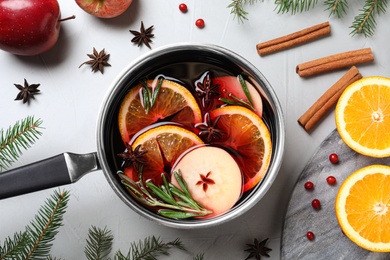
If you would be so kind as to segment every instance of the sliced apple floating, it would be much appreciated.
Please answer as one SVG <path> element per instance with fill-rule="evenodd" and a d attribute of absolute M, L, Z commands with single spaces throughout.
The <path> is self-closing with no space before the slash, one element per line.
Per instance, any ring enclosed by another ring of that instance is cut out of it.
<path fill-rule="evenodd" d="M 196 148 L 184 155 L 174 167 L 172 172 L 180 172 L 187 185 L 192 198 L 205 208 L 214 212 L 206 216 L 207 218 L 219 215 L 227 211 L 233 207 L 241 196 L 242 190 L 242 175 L 239 166 L 230 154 L 221 148 L 206 146 Z M 175 177 L 171 181 L 175 186 L 179 187 Z"/>
<path fill-rule="evenodd" d="M 246 107 L 250 108 L 253 111 L 259 116 L 262 117 L 262 112 L 263 108 L 262 99 L 259 93 L 253 85 L 239 76 L 236 77 L 232 76 L 224 76 L 220 77 L 217 77 L 212 80 L 213 85 L 218 85 L 218 89 L 221 94 L 220 100 L 230 100 L 234 103 L 242 103 L 241 105 L 249 104 Z M 245 92 L 247 90 L 249 95 L 249 99 Z M 219 106 L 225 102 L 220 101 Z M 243 88 L 242 84 L 245 84 Z M 246 90 L 243 89 L 246 88 Z"/>

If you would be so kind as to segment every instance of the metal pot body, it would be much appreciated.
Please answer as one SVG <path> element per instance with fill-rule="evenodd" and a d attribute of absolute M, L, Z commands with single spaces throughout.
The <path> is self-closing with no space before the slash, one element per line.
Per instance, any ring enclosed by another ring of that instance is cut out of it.
<path fill-rule="evenodd" d="M 115 192 L 125 204 L 141 215 L 151 220 L 166 226 L 191 229 L 215 226 L 233 219 L 242 214 L 254 206 L 267 192 L 278 174 L 283 155 L 285 138 L 285 131 L 282 110 L 276 95 L 271 86 L 261 72 L 246 60 L 233 52 L 219 46 L 206 44 L 179 43 L 155 49 L 134 61 L 123 70 L 112 83 L 102 104 L 99 114 L 97 128 L 97 155 L 102 169 L 107 180 Z M 263 105 L 271 135 L 273 146 L 271 162 L 267 173 L 259 185 L 247 194 L 228 212 L 220 216 L 208 219 L 173 220 L 160 216 L 146 208 L 133 199 L 121 183 L 116 171 L 120 168 L 115 149 L 116 143 L 120 142 L 120 136 L 117 127 L 117 115 L 122 100 L 131 87 L 137 85 L 140 79 L 152 74 L 160 69 L 173 64 L 178 64 L 175 77 L 180 78 L 180 75 L 188 76 L 189 73 L 194 73 L 195 67 L 179 65 L 183 63 L 190 64 L 204 63 L 213 66 L 229 68 L 235 74 L 246 73 L 251 80 L 256 86 L 263 97 Z"/>

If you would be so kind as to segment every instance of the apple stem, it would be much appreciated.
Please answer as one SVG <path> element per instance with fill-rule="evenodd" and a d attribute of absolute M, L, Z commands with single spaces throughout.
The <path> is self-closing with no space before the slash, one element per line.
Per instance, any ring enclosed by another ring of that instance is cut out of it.
<path fill-rule="evenodd" d="M 59 20 L 57 21 L 61 22 L 69 20 L 77 18 L 75 17 L 77 16 L 73 15 L 69 17 L 67 17 Z"/>

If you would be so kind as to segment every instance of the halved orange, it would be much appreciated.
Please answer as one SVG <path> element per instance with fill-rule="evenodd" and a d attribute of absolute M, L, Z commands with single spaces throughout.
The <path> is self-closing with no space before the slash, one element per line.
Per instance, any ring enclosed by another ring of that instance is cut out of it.
<path fill-rule="evenodd" d="M 378 252 L 390 252 L 390 167 L 383 165 L 372 165 L 361 168 L 352 174 L 344 181 L 339 190 L 336 198 L 335 205 L 336 216 L 340 226 L 347 237 L 348 237 L 355 243 L 361 247 L 368 250 Z"/>
<path fill-rule="evenodd" d="M 347 87 L 339 99 L 336 107 L 335 118 L 337 129 L 342 139 L 350 148 L 359 153 L 364 155 L 381 158 L 390 156 L 390 78 L 386 78 L 377 76 L 363 78 L 353 83 Z"/>
<path fill-rule="evenodd" d="M 189 90 L 177 83 L 164 79 L 162 82 L 161 88 L 153 106 L 152 106 L 148 112 L 145 108 L 141 92 L 143 87 L 142 84 L 137 85 L 129 91 L 122 102 L 119 112 L 118 119 L 119 129 L 123 142 L 129 142 L 134 135 L 140 130 L 154 123 L 167 119 L 167 121 L 179 123 L 189 128 L 202 121 L 202 117 L 200 109 L 195 99 Z M 158 79 L 154 80 L 148 80 L 146 83 L 149 88 L 151 93 L 153 93 L 158 85 Z"/>
<path fill-rule="evenodd" d="M 230 150 L 232 155 L 236 160 L 244 174 L 244 192 L 253 188 L 265 175 L 269 166 L 272 150 L 272 145 L 270 133 L 267 127 L 259 116 L 252 111 L 244 107 L 238 106 L 226 106 L 214 110 L 210 112 L 210 117 L 212 121 L 215 121 L 217 117 L 221 117 L 217 123 L 217 127 L 225 133 L 222 139 L 215 142 L 214 143 L 222 146 Z"/>
<path fill-rule="evenodd" d="M 194 133 L 181 127 L 173 125 L 162 125 L 147 131 L 137 137 L 132 145 L 133 150 L 139 145 L 141 145 L 140 150 L 143 151 L 147 151 L 143 158 L 145 162 L 143 168 L 143 181 L 150 179 L 155 185 L 162 185 L 161 173 L 170 173 L 170 170 L 174 163 L 181 154 L 193 146 L 203 144 L 202 140 Z M 124 170 L 126 175 L 136 181 L 138 181 L 138 174 L 133 167 L 129 167 Z"/>

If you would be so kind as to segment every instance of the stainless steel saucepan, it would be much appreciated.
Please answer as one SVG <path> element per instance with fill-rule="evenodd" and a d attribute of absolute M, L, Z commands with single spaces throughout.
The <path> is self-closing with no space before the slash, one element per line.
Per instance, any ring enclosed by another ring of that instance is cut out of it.
<path fill-rule="evenodd" d="M 73 183 L 89 172 L 102 170 L 111 187 L 123 202 L 139 214 L 158 223 L 175 228 L 198 228 L 209 227 L 224 223 L 244 213 L 256 204 L 266 194 L 277 175 L 282 162 L 285 138 L 284 120 L 280 104 L 274 91 L 262 73 L 246 60 L 233 52 L 219 46 L 206 44 L 180 43 L 155 49 L 131 63 L 121 72 L 113 82 L 103 101 L 98 117 L 96 134 L 97 142 L 97 151 L 89 154 L 81 154 L 65 153 L 28 165 L 5 172 L 0 174 L 0 199 L 5 199 L 9 197 L 25 194 L 31 192 Z M 210 64 L 210 66 L 222 66 L 236 73 L 246 73 L 254 83 L 263 96 L 264 112 L 271 134 L 273 149 L 271 161 L 268 171 L 260 184 L 242 198 L 229 212 L 217 217 L 206 219 L 197 219 L 181 220 L 169 219 L 156 214 L 143 206 L 130 196 L 118 177 L 117 172 L 120 167 L 120 162 L 117 153 L 122 151 L 115 150 L 121 141 L 117 126 L 117 116 L 121 101 L 130 88 L 138 83 L 140 79 L 160 68 L 169 67 L 173 64 L 179 64 L 173 72 L 176 78 L 193 73 L 196 67 L 182 66 L 183 63 L 189 64 L 194 63 Z"/>

